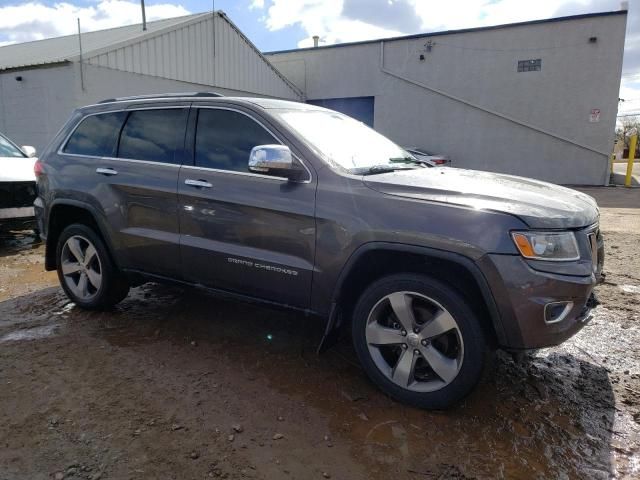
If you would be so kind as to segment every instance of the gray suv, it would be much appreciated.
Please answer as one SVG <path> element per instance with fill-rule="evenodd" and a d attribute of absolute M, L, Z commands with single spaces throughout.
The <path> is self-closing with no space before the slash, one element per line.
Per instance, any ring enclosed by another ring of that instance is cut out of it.
<path fill-rule="evenodd" d="M 150 280 L 177 282 L 244 299 L 294 309 L 327 321 L 320 351 L 330 345 L 341 331 L 349 329 L 361 364 L 372 381 L 391 397 L 424 408 L 445 408 L 465 396 L 479 380 L 487 355 L 492 349 L 524 350 L 556 345 L 573 335 L 588 321 L 594 287 L 600 275 L 603 257 L 598 208 L 593 198 L 573 190 L 530 179 L 462 169 L 428 168 L 390 140 L 352 118 L 320 107 L 280 100 L 222 97 L 212 94 L 184 94 L 109 100 L 77 110 L 42 155 L 37 168 L 36 216 L 46 245 L 46 269 L 56 269 L 64 291 L 80 308 L 105 309 L 124 299 L 130 287 Z"/>

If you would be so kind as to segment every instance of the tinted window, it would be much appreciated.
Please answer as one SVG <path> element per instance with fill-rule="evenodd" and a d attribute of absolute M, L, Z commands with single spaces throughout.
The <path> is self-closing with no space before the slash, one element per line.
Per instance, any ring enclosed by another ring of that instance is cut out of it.
<path fill-rule="evenodd" d="M 248 172 L 248 163 L 250 152 L 254 146 L 279 143 L 274 137 L 255 121 L 243 114 L 228 110 L 200 109 L 198 116 L 195 151 L 196 165 L 204 167 L 237 171 Z"/>
<path fill-rule="evenodd" d="M 113 156 L 119 132 L 126 113 L 124 112 L 115 112 L 89 116 L 82 120 L 69 139 L 63 152 L 75 154 L 98 156 Z"/>
<path fill-rule="evenodd" d="M 177 148 L 182 146 L 187 113 L 187 109 L 170 109 L 160 110 L 146 110 L 134 111 L 129 114 L 121 134 L 118 152 L 118 157 L 132 159 L 169 163 L 179 163 L 179 158 L 175 158 Z"/>

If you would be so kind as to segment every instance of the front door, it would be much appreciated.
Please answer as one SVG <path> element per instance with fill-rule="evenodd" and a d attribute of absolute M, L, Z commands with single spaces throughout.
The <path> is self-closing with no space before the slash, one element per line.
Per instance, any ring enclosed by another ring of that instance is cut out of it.
<path fill-rule="evenodd" d="M 194 162 L 181 168 L 178 185 L 183 276 L 189 281 L 274 302 L 303 308 L 308 306 L 313 268 L 315 244 L 315 181 L 310 174 L 306 181 L 294 183 L 282 178 L 251 173 L 248 169 L 248 160 L 251 149 L 258 145 L 282 143 L 262 124 L 249 114 L 238 110 L 205 107 L 197 109 L 195 132 L 189 137 L 192 141 Z"/>

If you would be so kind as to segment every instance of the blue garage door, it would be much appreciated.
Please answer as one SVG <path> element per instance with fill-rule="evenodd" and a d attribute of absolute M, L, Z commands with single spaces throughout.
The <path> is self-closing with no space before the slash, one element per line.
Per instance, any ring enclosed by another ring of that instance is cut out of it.
<path fill-rule="evenodd" d="M 321 99 L 307 100 L 307 103 L 335 110 L 350 116 L 360 121 L 373 128 L 374 126 L 374 96 L 366 97 L 353 97 L 341 98 Z"/>

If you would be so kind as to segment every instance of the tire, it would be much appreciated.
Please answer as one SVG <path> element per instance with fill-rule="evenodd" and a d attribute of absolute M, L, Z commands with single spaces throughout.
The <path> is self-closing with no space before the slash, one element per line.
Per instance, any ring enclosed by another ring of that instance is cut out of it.
<path fill-rule="evenodd" d="M 91 228 L 82 224 L 71 224 L 62 231 L 58 240 L 56 252 L 58 278 L 62 287 L 69 299 L 82 308 L 92 310 L 102 310 L 111 308 L 127 296 L 129 289 L 129 284 L 115 266 L 108 251 L 99 235 Z M 91 257 L 86 258 L 87 254 Z"/>
<path fill-rule="evenodd" d="M 398 401 L 424 409 L 445 409 L 457 403 L 473 389 L 481 377 L 488 350 L 487 343 L 478 319 L 465 299 L 454 289 L 427 276 L 412 274 L 401 274 L 385 277 L 375 282 L 366 289 L 356 304 L 352 320 L 352 338 L 357 355 L 368 377 L 384 392 Z"/>

